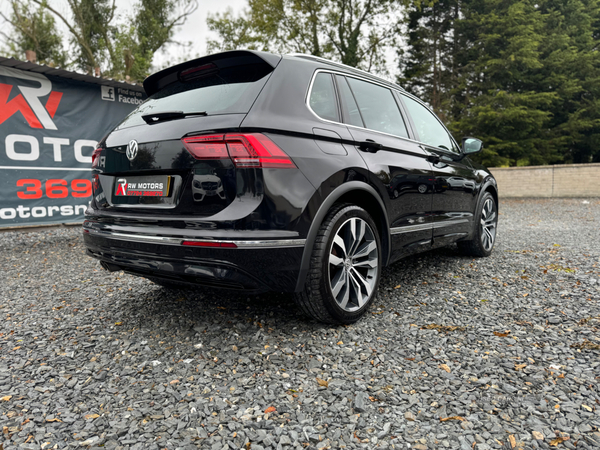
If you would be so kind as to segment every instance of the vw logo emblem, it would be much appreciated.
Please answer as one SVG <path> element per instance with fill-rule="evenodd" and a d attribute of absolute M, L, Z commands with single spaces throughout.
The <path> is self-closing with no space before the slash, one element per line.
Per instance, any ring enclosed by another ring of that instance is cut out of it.
<path fill-rule="evenodd" d="M 126 152 L 126 155 L 129 160 L 132 161 L 136 158 L 138 151 L 138 142 L 135 140 L 131 140 L 128 144 Z"/>

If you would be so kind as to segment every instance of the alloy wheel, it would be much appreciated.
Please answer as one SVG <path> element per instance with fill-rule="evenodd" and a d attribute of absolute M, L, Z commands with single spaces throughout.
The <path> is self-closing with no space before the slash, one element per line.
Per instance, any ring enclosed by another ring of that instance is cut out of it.
<path fill-rule="evenodd" d="M 490 198 L 487 198 L 483 206 L 481 216 L 481 240 L 484 250 L 490 252 L 494 244 L 496 233 L 497 217 L 495 205 L 494 201 Z"/>
<path fill-rule="evenodd" d="M 353 217 L 344 222 L 337 231 L 332 241 L 329 253 L 329 279 L 331 291 L 336 302 L 340 308 L 348 312 L 356 311 L 366 304 L 372 295 L 377 283 L 379 266 L 378 261 L 378 246 L 374 231 L 366 221 L 358 217 Z"/>

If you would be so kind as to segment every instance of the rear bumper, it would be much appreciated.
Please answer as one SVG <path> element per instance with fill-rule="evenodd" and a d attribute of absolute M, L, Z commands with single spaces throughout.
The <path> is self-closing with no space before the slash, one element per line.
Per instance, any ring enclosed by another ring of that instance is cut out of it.
<path fill-rule="evenodd" d="M 197 231 L 193 234 L 177 229 L 161 230 L 135 229 L 102 224 L 96 221 L 86 220 L 83 226 L 84 241 L 89 255 L 109 265 L 111 269 L 117 269 L 136 275 L 176 282 L 190 283 L 207 286 L 256 292 L 271 290 L 291 292 L 296 288 L 305 241 L 296 236 L 267 239 L 263 232 L 257 238 L 256 233 L 232 231 L 228 233 L 220 232 L 218 238 L 208 237 L 204 231 L 200 239 Z M 193 245 L 183 245 L 184 240 L 188 243 L 211 243 L 216 247 L 200 247 Z"/>

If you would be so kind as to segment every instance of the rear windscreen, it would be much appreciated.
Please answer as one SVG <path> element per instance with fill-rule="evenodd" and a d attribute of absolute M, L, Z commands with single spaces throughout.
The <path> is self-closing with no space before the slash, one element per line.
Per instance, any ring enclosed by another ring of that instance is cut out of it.
<path fill-rule="evenodd" d="M 273 68 L 265 64 L 250 64 L 219 69 L 217 73 L 212 73 L 208 76 L 187 81 L 178 80 L 165 87 L 151 96 L 120 123 L 117 129 L 121 129 L 146 124 L 142 116 L 155 113 L 181 111 L 185 113 L 204 112 L 208 115 L 239 113 L 247 113 L 266 82 Z"/>

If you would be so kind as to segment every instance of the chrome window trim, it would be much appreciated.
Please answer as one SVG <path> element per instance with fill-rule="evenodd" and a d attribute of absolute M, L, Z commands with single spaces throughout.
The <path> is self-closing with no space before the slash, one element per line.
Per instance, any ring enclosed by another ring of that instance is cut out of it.
<path fill-rule="evenodd" d="M 249 248 L 281 248 L 304 247 L 307 239 L 292 239 L 270 240 L 227 240 L 205 239 L 199 239 L 183 237 L 176 237 L 147 235 L 120 233 L 94 229 L 85 227 L 83 232 L 109 239 L 138 242 L 147 243 L 157 243 L 167 245 L 171 245 L 182 246 L 184 241 L 197 242 L 208 242 L 234 244 L 240 249 Z M 221 248 L 228 249 L 226 246 Z"/>
<path fill-rule="evenodd" d="M 390 228 L 390 234 L 393 235 L 401 234 L 420 231 L 431 229 L 431 230 L 460 224 L 463 223 L 467 223 L 470 221 L 467 219 L 454 219 L 445 221 L 438 222 L 434 222 L 422 224 L 412 225 Z"/>
<path fill-rule="evenodd" d="M 381 134 L 382 135 L 404 140 L 421 145 L 428 145 L 424 143 L 404 136 L 396 135 L 364 127 L 361 127 L 350 124 L 328 120 L 321 117 L 314 112 L 310 106 L 309 101 L 315 79 L 318 73 L 324 72 L 334 75 L 339 75 L 347 77 L 352 77 L 362 81 L 377 85 L 389 90 L 394 91 L 391 87 L 367 78 L 362 78 L 353 74 L 348 74 L 343 72 L 339 72 L 331 69 L 317 69 L 313 74 L 312 78 L 307 91 L 305 104 L 310 112 L 319 120 L 323 122 L 344 126 L 349 128 Z M 404 121 L 405 120 L 403 112 L 399 106 L 399 111 Z M 397 89 L 395 91 L 399 94 L 405 92 Z"/>

